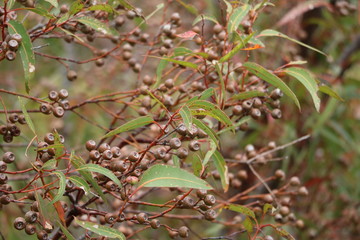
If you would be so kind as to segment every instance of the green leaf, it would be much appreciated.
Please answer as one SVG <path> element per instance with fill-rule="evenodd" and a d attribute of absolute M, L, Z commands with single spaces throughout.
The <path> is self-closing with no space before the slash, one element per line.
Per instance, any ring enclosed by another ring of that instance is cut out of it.
<path fill-rule="evenodd" d="M 292 67 L 284 70 L 284 72 L 288 75 L 293 77 L 303 84 L 305 87 L 309 92 L 313 100 L 316 109 L 319 113 L 320 107 L 320 99 L 317 94 L 317 92 L 319 89 L 316 81 L 312 75 L 311 73 L 306 70 L 301 68 Z"/>
<path fill-rule="evenodd" d="M 242 41 L 238 44 L 229 52 L 218 61 L 221 63 L 222 63 L 229 60 L 230 59 L 248 43 L 253 36 L 255 32 L 251 34 L 250 34 Z"/>
<path fill-rule="evenodd" d="M 231 98 L 234 99 L 239 100 L 243 100 L 252 98 L 257 97 L 262 97 L 267 95 L 263 92 L 255 90 L 251 90 L 253 91 L 248 91 L 233 95 Z"/>
<path fill-rule="evenodd" d="M 295 240 L 295 238 L 289 233 L 285 230 L 279 227 L 277 227 L 274 225 L 270 224 L 269 226 L 270 226 L 275 230 L 277 234 L 284 238 L 288 240 Z"/>
<path fill-rule="evenodd" d="M 215 68 L 219 77 L 220 84 L 221 88 L 221 91 L 219 95 L 218 96 L 218 102 L 221 103 L 223 102 L 226 94 L 225 89 L 226 91 L 225 83 L 223 78 L 223 74 L 222 69 L 224 66 L 224 64 L 221 64 L 221 67 L 220 65 L 217 61 L 215 64 Z"/>
<path fill-rule="evenodd" d="M 157 67 L 156 72 L 156 83 L 155 83 L 153 88 L 155 89 L 156 88 L 160 85 L 160 81 L 162 76 L 163 69 L 164 70 L 169 62 L 163 59 L 161 59 Z"/>
<path fill-rule="evenodd" d="M 193 122 L 195 125 L 206 133 L 217 146 L 218 144 L 218 138 L 215 131 L 211 129 L 211 128 L 201 121 L 195 118 L 193 118 Z M 231 129 L 231 127 L 228 128 Z"/>
<path fill-rule="evenodd" d="M 187 11 L 197 16 L 199 15 L 198 11 L 193 5 L 184 3 L 182 0 L 175 0 L 179 3 L 184 7 L 185 7 Z"/>
<path fill-rule="evenodd" d="M 260 37 L 267 37 L 272 36 L 284 38 L 288 40 L 292 41 L 304 47 L 308 48 L 325 56 L 327 56 L 326 54 L 319 50 L 310 46 L 295 39 L 291 38 L 286 35 L 275 30 L 269 29 L 265 29 L 267 30 L 263 30 L 258 36 L 257 34 L 257 38 Z"/>
<path fill-rule="evenodd" d="M 50 203 L 50 204 L 54 204 L 55 202 L 59 201 L 61 197 L 62 197 L 65 192 L 66 182 L 66 178 L 64 174 L 65 173 L 59 172 L 61 171 L 56 171 L 51 174 L 56 174 L 58 176 L 59 180 L 59 187 L 58 191 L 56 195 L 52 200 Z"/>
<path fill-rule="evenodd" d="M 180 111 L 179 112 L 187 129 L 189 129 L 192 123 L 192 116 L 189 108 L 185 105 L 180 109 Z"/>
<path fill-rule="evenodd" d="M 178 156 L 174 154 L 173 153 L 172 158 L 174 166 L 181 168 L 180 167 L 180 160 Z"/>
<path fill-rule="evenodd" d="M 52 159 L 50 160 L 49 160 L 43 164 L 44 165 L 40 168 L 43 169 L 50 168 L 48 169 L 54 168 L 57 162 L 57 161 L 56 159 Z"/>
<path fill-rule="evenodd" d="M 244 6 L 239 7 L 234 10 L 233 11 L 229 19 L 228 25 L 227 29 L 229 34 L 237 30 L 241 22 L 245 17 L 247 15 L 251 8 L 250 5 L 246 4 L 242 5 Z"/>
<path fill-rule="evenodd" d="M 56 8 L 58 8 L 58 4 L 57 0 L 44 0 L 54 6 Z"/>
<path fill-rule="evenodd" d="M 229 187 L 229 183 L 228 168 L 224 159 L 220 152 L 216 150 L 213 155 L 214 163 L 215 166 L 220 176 L 221 182 L 224 192 L 227 192 Z"/>
<path fill-rule="evenodd" d="M 20 103 L 21 109 L 24 116 L 27 124 L 31 130 L 34 134 L 35 136 L 38 134 L 36 134 L 34 125 L 28 113 L 26 108 L 25 103 L 21 97 L 18 97 L 18 99 Z"/>
<path fill-rule="evenodd" d="M 191 54 L 195 54 L 194 53 L 191 49 L 184 47 L 178 47 L 174 49 L 174 55 L 172 56 L 182 56 Z"/>
<path fill-rule="evenodd" d="M 78 176 L 71 176 L 67 178 L 69 179 L 67 180 L 70 180 L 72 182 L 78 187 L 84 190 L 86 196 L 89 192 L 90 194 L 90 187 L 86 181 L 82 178 Z"/>
<path fill-rule="evenodd" d="M 98 11 L 98 10 L 110 13 L 111 14 L 112 14 L 117 11 L 110 5 L 108 4 L 99 4 L 91 6 L 85 10 L 92 11 Z"/>
<path fill-rule="evenodd" d="M 57 18 L 46 10 L 39 8 L 23 8 L 21 9 L 31 11 L 33 12 L 44 17 L 51 19 L 53 19 Z"/>
<path fill-rule="evenodd" d="M 195 100 L 189 104 L 189 108 L 190 108 L 193 115 L 208 115 L 222 122 L 228 126 L 233 126 L 233 125 L 229 117 L 217 106 L 207 101 L 201 100 Z"/>
<path fill-rule="evenodd" d="M 48 203 L 50 202 L 46 199 L 43 199 L 39 192 L 37 191 L 35 191 L 35 198 L 38 203 L 39 209 L 39 213 L 40 221 L 43 226 L 50 227 L 55 220 L 60 220 L 58 216 L 54 210 L 54 206 Z"/>
<path fill-rule="evenodd" d="M 94 29 L 95 30 L 107 35 L 110 35 L 117 36 L 118 34 L 116 30 L 109 27 L 104 23 L 100 21 L 97 19 L 87 16 L 84 16 L 73 19 L 84 24 Z"/>
<path fill-rule="evenodd" d="M 135 8 L 134 6 L 130 4 L 127 0 L 110 0 L 109 3 L 109 4 L 114 5 L 115 3 L 118 4 L 122 5 L 124 7 L 129 10 L 134 10 Z"/>
<path fill-rule="evenodd" d="M 206 165 L 214 153 L 215 153 L 217 146 L 216 142 L 215 142 L 211 140 L 210 141 L 210 147 L 207 151 L 203 160 L 202 163 L 203 166 L 207 166 Z"/>
<path fill-rule="evenodd" d="M 90 172 L 86 170 L 79 170 L 80 175 L 82 176 L 92 185 L 95 190 L 106 203 L 107 200 L 100 187 L 97 182 L 92 176 Z M 72 152 L 70 158 L 70 160 L 73 166 L 77 169 L 81 168 L 82 166 L 86 164 L 84 160 L 81 158 L 77 156 Z"/>
<path fill-rule="evenodd" d="M 243 214 L 252 218 L 253 219 L 255 219 L 256 218 L 254 212 L 252 210 L 245 206 L 236 204 L 231 204 L 227 206 L 226 205 L 225 209 L 229 209 L 229 210 L 237 212 Z"/>
<path fill-rule="evenodd" d="M 159 100 L 151 91 L 147 90 L 148 95 L 150 95 L 163 109 L 167 110 L 167 108 L 162 101 Z"/>
<path fill-rule="evenodd" d="M 253 223 L 251 219 L 249 219 L 251 218 L 247 216 L 243 222 L 242 223 L 244 227 L 248 233 L 252 233 L 253 231 Z"/>
<path fill-rule="evenodd" d="M 60 227 L 62 231 L 66 237 L 66 239 L 71 240 L 76 240 L 66 228 L 67 227 L 64 227 L 59 221 L 58 224 Z"/>
<path fill-rule="evenodd" d="M 266 69 L 256 63 L 251 62 L 247 62 L 243 64 L 244 67 L 252 73 L 257 76 L 261 79 L 280 89 L 281 91 L 292 99 L 298 107 L 300 110 L 300 104 L 296 96 L 290 88 L 278 77 Z"/>
<path fill-rule="evenodd" d="M 79 171 L 83 170 L 87 171 L 96 172 L 104 175 L 109 178 L 120 187 L 122 187 L 122 185 L 118 178 L 115 176 L 113 172 L 108 169 L 105 168 L 99 165 L 95 164 L 87 164 L 82 166 L 76 169 Z"/>
<path fill-rule="evenodd" d="M 170 62 L 171 62 L 187 67 L 194 69 L 197 69 L 198 67 L 198 65 L 194 63 L 190 62 L 183 61 L 174 59 L 172 58 L 165 57 L 161 58 L 167 61 Z"/>
<path fill-rule="evenodd" d="M 149 124 L 153 122 L 154 122 L 153 118 L 149 116 L 143 116 L 138 118 L 137 118 L 130 121 L 122 125 L 106 134 L 103 138 L 105 138 L 116 135 L 117 134 L 135 129 Z"/>
<path fill-rule="evenodd" d="M 138 185 L 138 189 L 142 187 L 175 187 L 184 188 L 205 189 L 213 189 L 208 183 L 183 169 L 177 167 L 165 165 L 157 164 L 145 171 Z"/>
<path fill-rule="evenodd" d="M 274 207 L 270 204 L 269 203 L 265 203 L 263 207 L 263 214 L 266 214 L 271 208 L 273 214 Z"/>
<path fill-rule="evenodd" d="M 69 17 L 74 15 L 81 11 L 84 7 L 84 4 L 79 0 L 74 2 L 73 2 L 70 7 L 68 13 L 68 15 Z"/>
<path fill-rule="evenodd" d="M 209 88 L 205 90 L 202 93 L 197 96 L 192 97 L 191 99 L 187 101 L 188 106 L 191 102 L 192 102 L 196 100 L 206 100 L 215 94 L 215 92 L 214 88 Z"/>
<path fill-rule="evenodd" d="M 207 16 L 203 14 L 199 15 L 195 18 L 195 19 L 192 24 L 193 26 L 199 22 L 204 20 L 208 20 L 214 22 L 215 24 L 219 24 L 219 23 L 216 19 L 215 17 L 211 16 Z"/>
<path fill-rule="evenodd" d="M 126 240 L 126 238 L 124 234 L 115 228 L 105 226 L 98 223 L 94 223 L 85 221 L 81 221 L 76 218 L 74 219 L 77 224 L 83 228 L 93 232 L 94 233 L 104 237 L 115 238 L 122 240 Z"/>
<path fill-rule="evenodd" d="M 10 10 L 14 5 L 16 1 L 17 0 L 9 0 L 7 4 L 7 9 Z"/>
<path fill-rule="evenodd" d="M 57 145 L 63 146 L 62 142 L 61 144 L 60 137 L 57 131 L 55 129 L 54 134 L 54 145 L 59 146 Z M 55 147 L 55 159 L 59 159 L 62 156 L 63 152 L 63 147 L 62 148 L 58 147 Z"/>
<path fill-rule="evenodd" d="M 227 16 L 230 16 L 231 12 L 232 14 L 233 9 L 232 4 L 231 6 L 231 2 L 230 4 L 227 0 L 223 0 L 223 1 L 226 5 L 227 7 L 226 12 L 227 10 Z"/>
<path fill-rule="evenodd" d="M 25 82 L 26 92 L 29 93 L 30 89 L 29 85 L 29 81 L 34 77 L 35 69 L 35 59 L 34 54 L 32 48 L 31 40 L 26 30 L 22 24 L 14 20 L 10 20 L 8 23 L 9 27 L 8 29 L 10 34 L 14 34 L 17 33 L 21 35 L 22 36 L 22 40 L 20 44 L 20 46 L 18 50 L 20 53 L 21 58 L 23 66 L 25 78 Z"/>
<path fill-rule="evenodd" d="M 139 27 L 147 21 L 160 10 L 164 7 L 164 3 L 161 3 L 157 5 L 155 10 L 143 19 L 138 26 Z"/>
<path fill-rule="evenodd" d="M 203 166 L 199 155 L 195 153 L 195 154 L 192 155 L 192 165 L 193 171 L 195 176 L 200 177 L 201 171 L 202 173 Z"/>
<path fill-rule="evenodd" d="M 84 43 L 85 41 L 77 35 L 63 28 L 59 27 L 58 29 L 62 30 L 64 32 L 69 35 L 70 35 L 79 40 L 79 41 Z"/>
<path fill-rule="evenodd" d="M 233 127 L 228 127 L 221 130 L 217 132 L 217 135 L 219 135 L 228 131 L 232 130 L 234 128 L 238 127 L 242 124 L 252 119 L 251 118 L 250 116 L 244 116 L 246 117 L 242 117 L 239 121 L 235 123 Z"/>
<path fill-rule="evenodd" d="M 320 85 L 319 87 L 319 91 L 328 95 L 340 101 L 344 102 L 345 100 L 332 89 L 328 86 L 326 85 Z"/>

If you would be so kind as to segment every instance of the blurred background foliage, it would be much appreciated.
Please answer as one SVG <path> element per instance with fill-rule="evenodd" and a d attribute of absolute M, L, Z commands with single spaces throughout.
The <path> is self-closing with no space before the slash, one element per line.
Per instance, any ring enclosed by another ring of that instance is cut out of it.
<path fill-rule="evenodd" d="M 264 177 L 275 168 L 282 168 L 289 176 L 298 175 L 309 190 L 309 196 L 301 200 L 295 211 L 298 217 L 304 220 L 306 227 L 300 230 L 293 228 L 287 229 L 298 239 L 358 239 L 360 234 L 360 158 L 360 15 L 358 1 L 354 0 L 350 1 L 358 9 L 351 12 L 344 12 L 335 6 L 335 1 L 278 0 L 260 16 L 254 29 L 259 31 L 270 27 L 317 48 L 326 53 L 327 57 L 307 50 L 285 40 L 270 37 L 265 40 L 266 46 L 251 57 L 269 69 L 274 69 L 290 60 L 308 60 L 306 67 L 315 73 L 318 79 L 332 86 L 344 100 L 343 102 L 322 95 L 321 112 L 317 113 L 308 94 L 300 84 L 290 82 L 290 87 L 295 90 L 303 106 L 300 113 L 294 104 L 286 102 L 282 103 L 283 117 L 281 121 L 269 121 L 265 123 L 252 121 L 249 132 L 236 134 L 237 142 L 232 135 L 223 136 L 223 153 L 238 151 L 250 143 L 260 147 L 271 141 L 276 141 L 279 145 L 311 133 L 310 141 L 298 144 L 283 151 L 284 160 L 262 168 L 261 173 Z M 93 63 L 79 65 L 70 63 L 70 67 L 78 72 L 78 79 L 70 83 L 66 78 L 66 68 L 57 62 L 37 56 L 36 77 L 32 82 L 32 95 L 39 97 L 46 97 L 49 90 L 67 88 L 70 94 L 71 103 L 75 104 L 94 95 L 135 88 L 139 76 L 115 59 L 107 59 L 104 67 L 97 69 Z M 31 115 L 40 136 L 55 128 L 65 136 L 67 146 L 71 149 L 84 151 L 82 147 L 86 140 L 103 135 L 103 131 L 80 118 L 76 114 L 71 113 L 59 120 L 51 116 L 45 119 L 40 113 Z M 174 1 L 168 14 L 176 11 L 181 13 L 184 31 L 192 29 L 191 23 L 196 16 L 188 11 L 181 2 L 192 5 L 201 13 L 217 16 L 220 22 L 224 9 L 223 1 L 213 0 L 189 1 Z M 41 49 L 49 54 L 77 59 L 86 59 L 92 56 L 88 50 L 74 44 L 69 44 L 61 39 L 42 39 L 34 44 L 35 46 L 50 45 Z M 22 66 L 19 58 L 12 62 L 0 61 L 0 87 L 11 91 L 24 92 Z M 89 105 L 80 110 L 90 121 L 105 126 L 113 118 L 96 105 Z M 146 16 L 160 1 L 144 1 L 138 0 L 131 3 L 143 8 Z M 20 109 L 15 96 L 0 94 L 8 109 Z M 31 138 L 19 137 L 12 144 L 18 146 L 18 151 L 23 152 Z M 222 224 L 217 228 L 212 224 L 212 228 L 200 227 L 210 235 L 216 236 L 225 231 Z M 101 39 L 95 42 L 99 49 L 111 47 L 108 40 Z M 0 212 L 0 226 L 11 225 L 11 220 Z M 9 233 L 9 239 L 19 239 L 21 233 Z M 143 73 L 152 73 L 156 66 L 147 66 Z M 8 145 L 0 141 L 0 151 L 6 151 Z M 145 239 L 151 239 L 150 233 L 144 232 L 141 236 Z M 29 102 L 28 109 L 36 109 L 37 105 Z M 25 136 L 32 136 L 24 127 Z M 151 28 L 151 23 L 156 21 L 156 17 L 145 28 Z M 38 20 L 34 17 L 29 23 L 33 24 Z M 0 121 L 4 122 L 5 115 L 0 115 Z M 209 21 L 205 27 L 212 27 Z M 16 213 L 16 209 L 7 210 Z M 8 232 L 14 231 L 9 227 Z"/>

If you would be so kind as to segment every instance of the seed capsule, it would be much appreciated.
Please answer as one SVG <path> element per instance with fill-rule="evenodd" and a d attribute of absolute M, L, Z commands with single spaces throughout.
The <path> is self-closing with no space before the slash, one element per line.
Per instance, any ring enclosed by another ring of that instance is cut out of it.
<path fill-rule="evenodd" d="M 116 218 L 116 214 L 112 213 L 108 213 L 105 215 L 105 219 L 106 223 L 111 224 L 115 222 Z"/>
<path fill-rule="evenodd" d="M 36 226 L 31 224 L 27 224 L 25 228 L 25 230 L 26 234 L 31 235 L 35 234 L 36 232 Z"/>
<path fill-rule="evenodd" d="M 26 211 L 25 218 L 26 222 L 31 223 L 32 223 L 36 222 L 38 217 L 36 212 L 32 211 L 28 211 L 27 213 Z"/>
<path fill-rule="evenodd" d="M 11 152 L 7 152 L 3 154 L 3 160 L 4 162 L 9 164 L 10 163 L 14 162 L 15 160 L 15 154 Z"/>
<path fill-rule="evenodd" d="M 150 226 L 154 229 L 158 229 L 160 226 L 161 225 L 159 220 L 157 219 L 152 219 L 150 222 Z"/>
<path fill-rule="evenodd" d="M 26 223 L 25 219 L 21 217 L 17 217 L 14 221 L 14 225 L 15 229 L 20 230 L 24 229 L 26 225 Z"/>

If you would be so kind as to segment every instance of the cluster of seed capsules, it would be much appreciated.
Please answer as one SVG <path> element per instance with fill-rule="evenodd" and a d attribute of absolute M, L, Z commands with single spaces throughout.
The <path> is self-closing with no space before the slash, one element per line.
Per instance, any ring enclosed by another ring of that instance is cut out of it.
<path fill-rule="evenodd" d="M 20 125 L 26 124 L 26 120 L 24 116 L 25 115 L 20 114 L 20 115 L 16 113 L 13 113 L 9 115 L 7 124 L 0 125 L 0 134 L 4 136 L 3 137 L 4 142 L 8 143 L 12 142 L 14 137 L 20 136 L 21 132 L 21 131 L 17 123 L 22 124 Z"/>
<path fill-rule="evenodd" d="M 68 99 L 67 101 L 68 95 L 69 95 L 67 90 L 66 89 L 62 89 L 58 91 L 53 90 L 48 93 L 48 98 L 52 101 L 51 103 L 45 102 L 41 103 L 39 110 L 43 113 L 48 115 L 52 113 L 55 117 L 60 118 L 64 116 L 65 110 L 66 110 L 70 109 L 70 105 Z"/>
<path fill-rule="evenodd" d="M 18 50 L 22 41 L 22 37 L 20 34 L 16 33 L 14 34 L 8 34 L 3 42 L 1 43 L 0 48 L 0 59 L 4 57 L 9 61 L 11 61 L 15 60 L 17 54 L 16 53 Z M 1 13 L 1 9 L 0 11 Z"/>

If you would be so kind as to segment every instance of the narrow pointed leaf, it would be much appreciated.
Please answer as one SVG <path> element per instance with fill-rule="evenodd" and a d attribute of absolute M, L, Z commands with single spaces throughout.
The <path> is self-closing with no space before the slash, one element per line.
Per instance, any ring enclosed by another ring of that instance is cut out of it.
<path fill-rule="evenodd" d="M 192 165 L 193 171 L 195 176 L 200 177 L 201 171 L 202 173 L 203 167 L 202 162 L 199 155 L 198 154 L 194 154 L 192 157 Z"/>
<path fill-rule="evenodd" d="M 134 10 L 135 8 L 134 6 L 130 4 L 127 0 L 110 0 L 109 3 L 110 4 L 119 4 L 126 8 L 126 9 L 130 10 Z"/>
<path fill-rule="evenodd" d="M 105 226 L 98 223 L 94 223 L 85 221 L 81 221 L 76 218 L 75 217 L 75 222 L 80 226 L 83 228 L 88 230 L 94 233 L 104 237 L 115 238 L 121 240 L 126 240 L 126 238 L 124 234 L 115 228 Z"/>
<path fill-rule="evenodd" d="M 312 75 L 311 73 L 306 70 L 301 68 L 292 67 L 284 70 L 284 72 L 288 75 L 293 77 L 303 84 L 305 87 L 309 92 L 313 100 L 316 109 L 319 113 L 320 107 L 320 99 L 317 94 L 317 92 L 319 89 L 316 81 Z"/>
<path fill-rule="evenodd" d="M 229 52 L 218 61 L 221 63 L 227 61 L 230 59 L 246 45 L 250 40 L 253 37 L 254 33 L 253 33 L 251 34 L 250 34 L 243 40 L 239 43 Z"/>
<path fill-rule="evenodd" d="M 99 4 L 91 6 L 85 10 L 92 11 L 102 11 L 107 12 L 111 14 L 112 14 L 117 11 L 110 5 L 106 4 Z"/>
<path fill-rule="evenodd" d="M 233 125 L 229 117 L 217 106 L 207 101 L 201 100 L 197 100 L 190 103 L 189 107 L 191 110 L 193 115 L 208 115 L 213 117 L 221 122 L 222 122 L 228 126 L 232 126 Z"/>
<path fill-rule="evenodd" d="M 82 16 L 75 19 L 75 20 L 84 24 L 92 28 L 97 31 L 107 35 L 111 35 L 115 36 L 118 35 L 117 31 L 109 27 L 104 23 L 94 18 L 86 16 Z"/>
<path fill-rule="evenodd" d="M 198 65 L 194 63 L 190 62 L 189 62 L 178 60 L 171 58 L 161 58 L 167 61 L 171 62 L 187 67 L 194 69 L 197 69 L 198 67 Z"/>
<path fill-rule="evenodd" d="M 255 214 L 252 210 L 245 206 L 236 204 L 231 204 L 227 206 L 226 205 L 225 209 L 229 209 L 229 210 L 237 212 L 243 214 L 252 218 L 253 219 L 257 218 L 256 217 Z"/>
<path fill-rule="evenodd" d="M 92 176 L 90 172 L 86 170 L 79 170 L 80 175 L 82 176 L 92 185 L 95 190 L 104 201 L 106 202 L 107 200 L 100 187 L 97 182 Z M 81 158 L 71 153 L 70 159 L 73 166 L 77 169 L 81 168 L 82 166 L 86 164 L 84 160 Z"/>
<path fill-rule="evenodd" d="M 215 131 L 211 129 L 211 128 L 201 121 L 195 118 L 193 118 L 193 122 L 196 126 L 202 130 L 211 138 L 214 143 L 218 146 L 218 140 L 219 140 L 217 136 Z"/>
<path fill-rule="evenodd" d="M 228 168 L 224 159 L 220 152 L 216 150 L 213 155 L 214 163 L 215 166 L 220 176 L 221 182 L 224 192 L 227 192 L 229 187 L 229 183 Z"/>
<path fill-rule="evenodd" d="M 44 17 L 51 19 L 55 19 L 56 17 L 47 11 L 43 9 L 39 8 L 23 8 L 21 9 L 31 11 L 33 12 Z"/>
<path fill-rule="evenodd" d="M 120 187 L 122 187 L 122 185 L 118 178 L 115 176 L 113 172 L 108 169 L 105 168 L 99 165 L 95 164 L 86 164 L 76 169 L 79 171 L 83 170 L 87 171 L 96 172 L 104 175 L 109 178 Z"/>
<path fill-rule="evenodd" d="M 209 88 L 205 90 L 200 94 L 198 95 L 200 96 L 195 96 L 188 100 L 187 103 L 188 105 L 192 102 L 196 100 L 206 100 L 212 96 L 215 95 L 215 91 L 214 88 Z"/>
<path fill-rule="evenodd" d="M 340 101 L 344 102 L 344 100 L 341 96 L 328 86 L 326 85 L 320 85 L 319 87 L 319 91 L 328 95 Z"/>
<path fill-rule="evenodd" d="M 327 56 L 326 54 L 319 50 L 310 46 L 295 39 L 291 38 L 286 35 L 275 30 L 269 29 L 265 29 L 267 30 L 263 30 L 258 36 L 257 34 L 257 38 L 262 37 L 272 37 L 272 36 L 284 38 L 291 41 L 296 43 L 304 47 L 308 48 L 325 56 Z"/>
<path fill-rule="evenodd" d="M 54 204 L 55 202 L 59 201 L 65 192 L 66 183 L 66 179 L 65 174 L 59 171 L 56 171 L 52 173 L 55 174 L 58 176 L 59 180 L 59 188 L 57 193 L 50 203 L 50 204 Z"/>
<path fill-rule="evenodd" d="M 243 64 L 245 68 L 258 77 L 263 80 L 278 88 L 285 94 L 293 100 L 300 110 L 300 104 L 296 96 L 290 88 L 278 77 L 269 71 L 258 64 L 253 62 L 247 62 Z"/>
<path fill-rule="evenodd" d="M 156 72 L 156 83 L 155 83 L 153 88 L 155 89 L 156 88 L 160 85 L 161 81 L 160 81 L 161 79 L 163 70 L 165 69 L 169 62 L 164 59 L 161 59 L 157 67 Z"/>
<path fill-rule="evenodd" d="M 243 100 L 252 98 L 257 97 L 262 97 L 267 95 L 265 93 L 260 91 L 253 90 L 251 91 L 242 92 L 234 95 L 230 98 L 238 100 Z"/>
<path fill-rule="evenodd" d="M 84 190 L 85 194 L 88 195 L 86 194 L 90 193 L 90 187 L 86 181 L 82 178 L 78 176 L 71 176 L 67 179 L 70 180 L 72 182 L 78 187 Z"/>
<path fill-rule="evenodd" d="M 219 135 L 229 131 L 233 129 L 234 128 L 238 127 L 242 124 L 252 119 L 251 118 L 250 116 L 244 116 L 246 117 L 242 117 L 239 121 L 235 123 L 233 127 L 228 127 L 221 130 L 217 132 L 217 135 Z"/>
<path fill-rule="evenodd" d="M 58 8 L 58 1 L 56 0 L 44 0 L 54 6 L 56 8 Z"/>
<path fill-rule="evenodd" d="M 208 183 L 183 169 L 177 167 L 165 165 L 157 164 L 145 171 L 138 185 L 138 189 L 142 187 L 174 187 L 185 188 L 206 189 L 213 189 Z"/>
<path fill-rule="evenodd" d="M 29 84 L 30 80 L 34 77 L 35 69 L 35 57 L 32 48 L 31 40 L 26 30 L 22 24 L 14 20 L 10 20 L 8 23 L 9 27 L 8 29 L 10 34 L 13 34 L 17 33 L 21 35 L 22 39 L 18 50 L 20 54 L 23 66 L 25 78 L 25 84 L 26 92 L 29 93 L 30 89 Z"/>
<path fill-rule="evenodd" d="M 277 227 L 274 225 L 270 224 L 269 226 L 273 228 L 276 232 L 279 235 L 283 238 L 284 238 L 288 240 L 295 240 L 295 238 L 289 233 L 285 230 L 279 227 Z"/>
<path fill-rule="evenodd" d="M 247 216 L 243 222 L 242 223 L 244 227 L 248 233 L 252 233 L 253 231 L 253 223 L 251 219 L 249 219 L 251 218 Z"/>
<path fill-rule="evenodd" d="M 184 105 L 179 112 L 181 116 L 186 127 L 187 128 L 189 129 L 192 123 L 192 116 L 189 108 L 185 105 Z"/>
<path fill-rule="evenodd" d="M 197 16 L 193 22 L 192 25 L 194 25 L 204 20 L 208 20 L 214 22 L 215 24 L 219 24 L 219 23 L 216 19 L 216 18 L 212 16 L 209 16 L 202 14 L 198 16 Z"/>
<path fill-rule="evenodd" d="M 272 210 L 271 213 L 273 213 L 275 208 L 270 204 L 269 203 L 265 203 L 265 205 L 263 207 L 263 214 L 265 214 L 271 209 Z"/>
<path fill-rule="evenodd" d="M 202 165 L 205 166 L 206 166 L 210 159 L 213 155 L 215 152 L 217 148 L 217 145 L 214 141 L 210 140 L 210 147 L 206 152 L 205 156 L 202 162 Z"/>
<path fill-rule="evenodd" d="M 36 134 L 34 125 L 28 113 L 26 108 L 25 103 L 21 97 L 18 97 L 18 99 L 20 103 L 21 109 L 23 113 L 27 124 L 31 130 L 34 134 L 35 136 L 38 134 Z"/>
<path fill-rule="evenodd" d="M 164 7 L 164 3 L 161 3 L 157 5 L 155 10 L 143 19 L 138 26 L 139 27 L 145 23 L 147 21 L 160 10 Z"/>
<path fill-rule="evenodd" d="M 247 15 L 251 8 L 250 5 L 246 4 L 244 4 L 244 5 L 233 10 L 233 11 L 230 17 L 227 29 L 229 34 L 237 30 L 241 22 L 245 17 Z"/>
<path fill-rule="evenodd" d="M 67 240 L 76 240 L 66 228 L 67 227 L 64 227 L 59 221 L 58 223 L 62 231 L 65 235 Z"/>
<path fill-rule="evenodd" d="M 143 116 L 138 118 L 137 118 L 128 122 L 113 130 L 106 134 L 103 138 L 105 138 L 116 135 L 117 134 L 135 129 L 149 124 L 155 121 L 149 116 Z"/>

